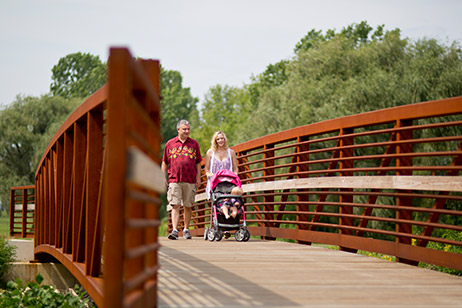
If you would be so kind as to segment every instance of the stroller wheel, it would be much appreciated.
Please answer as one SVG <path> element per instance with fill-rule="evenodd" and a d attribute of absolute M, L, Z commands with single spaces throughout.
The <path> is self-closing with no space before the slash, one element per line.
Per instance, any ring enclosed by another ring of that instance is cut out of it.
<path fill-rule="evenodd" d="M 244 229 L 240 229 L 235 232 L 235 240 L 239 242 L 242 242 L 244 240 L 245 236 L 245 231 Z"/>
<path fill-rule="evenodd" d="M 246 229 L 245 229 L 243 242 L 244 240 L 245 242 L 249 240 L 250 238 L 250 232 Z"/>
<path fill-rule="evenodd" d="M 203 234 L 204 240 L 207 240 L 208 234 L 208 227 L 205 227 L 204 232 L 204 236 Z"/>
<path fill-rule="evenodd" d="M 207 233 L 207 237 L 209 241 L 214 241 L 215 238 L 215 234 L 214 230 L 210 228 Z"/>
<path fill-rule="evenodd" d="M 215 237 L 216 241 L 221 241 L 222 237 L 223 237 L 223 233 L 222 230 L 217 230 L 216 233 Z"/>

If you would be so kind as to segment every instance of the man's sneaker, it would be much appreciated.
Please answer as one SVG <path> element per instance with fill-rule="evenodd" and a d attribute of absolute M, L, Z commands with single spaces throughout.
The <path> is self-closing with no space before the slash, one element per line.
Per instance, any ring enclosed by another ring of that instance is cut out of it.
<path fill-rule="evenodd" d="M 175 240 L 179 239 L 178 238 L 178 232 L 177 230 L 173 230 L 168 236 L 168 239 Z"/>
<path fill-rule="evenodd" d="M 184 239 L 190 239 L 192 238 L 189 230 L 188 229 L 184 229 L 183 231 L 183 235 Z"/>

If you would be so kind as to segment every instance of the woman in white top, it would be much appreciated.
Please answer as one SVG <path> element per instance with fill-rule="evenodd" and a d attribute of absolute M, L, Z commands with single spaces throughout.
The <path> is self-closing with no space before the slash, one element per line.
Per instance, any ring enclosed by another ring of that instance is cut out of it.
<path fill-rule="evenodd" d="M 211 146 L 208 150 L 206 154 L 205 163 L 205 172 L 209 180 L 216 172 L 220 170 L 227 169 L 232 171 L 237 174 L 238 172 L 238 168 L 237 159 L 235 151 L 228 147 L 228 140 L 224 132 L 220 131 L 216 131 L 211 140 Z M 210 193 L 209 184 L 207 186 L 207 196 L 210 197 Z"/>

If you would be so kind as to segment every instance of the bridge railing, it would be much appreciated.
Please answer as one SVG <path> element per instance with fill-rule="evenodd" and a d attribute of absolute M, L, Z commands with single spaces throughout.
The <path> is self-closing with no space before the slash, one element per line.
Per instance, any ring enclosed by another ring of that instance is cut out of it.
<path fill-rule="evenodd" d="M 238 156 L 240 177 L 244 187 L 249 228 L 252 235 L 270 239 L 278 238 L 295 240 L 306 245 L 314 242 L 339 246 L 341 250 L 354 252 L 361 250 L 395 256 L 397 261 L 412 264 L 422 262 L 462 270 L 462 255 L 452 252 L 454 247 L 462 246 L 460 237 L 450 235 L 462 233 L 462 97 L 447 99 L 397 107 L 345 117 L 299 127 L 253 140 L 233 147 Z M 196 195 L 197 207 L 193 215 L 194 235 L 201 235 L 210 218 L 210 203 L 205 200 L 205 193 Z"/>
<path fill-rule="evenodd" d="M 35 186 L 30 185 L 26 186 L 10 187 L 10 213 L 9 234 L 11 237 L 28 238 L 34 238 L 34 227 L 35 205 Z"/>
<path fill-rule="evenodd" d="M 41 261 L 58 260 L 75 276 L 99 307 L 156 307 L 158 233 L 160 194 L 164 189 L 164 177 L 160 168 L 160 67 L 158 61 L 148 60 L 134 61 L 127 49 L 113 47 L 110 51 L 108 66 L 108 82 L 83 103 L 65 122 L 51 140 L 40 162 L 35 178 L 36 215 L 35 220 L 35 257 Z"/>

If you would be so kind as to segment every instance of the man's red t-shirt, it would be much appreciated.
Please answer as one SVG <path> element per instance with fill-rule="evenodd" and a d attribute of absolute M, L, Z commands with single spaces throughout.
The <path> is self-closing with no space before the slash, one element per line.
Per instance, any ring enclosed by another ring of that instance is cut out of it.
<path fill-rule="evenodd" d="M 168 173 L 169 183 L 176 183 L 183 182 L 195 184 L 196 182 L 196 164 L 202 161 L 200 150 L 197 141 L 188 137 L 184 143 L 177 136 L 169 140 L 166 144 L 163 157 L 163 161 L 168 165 Z"/>

